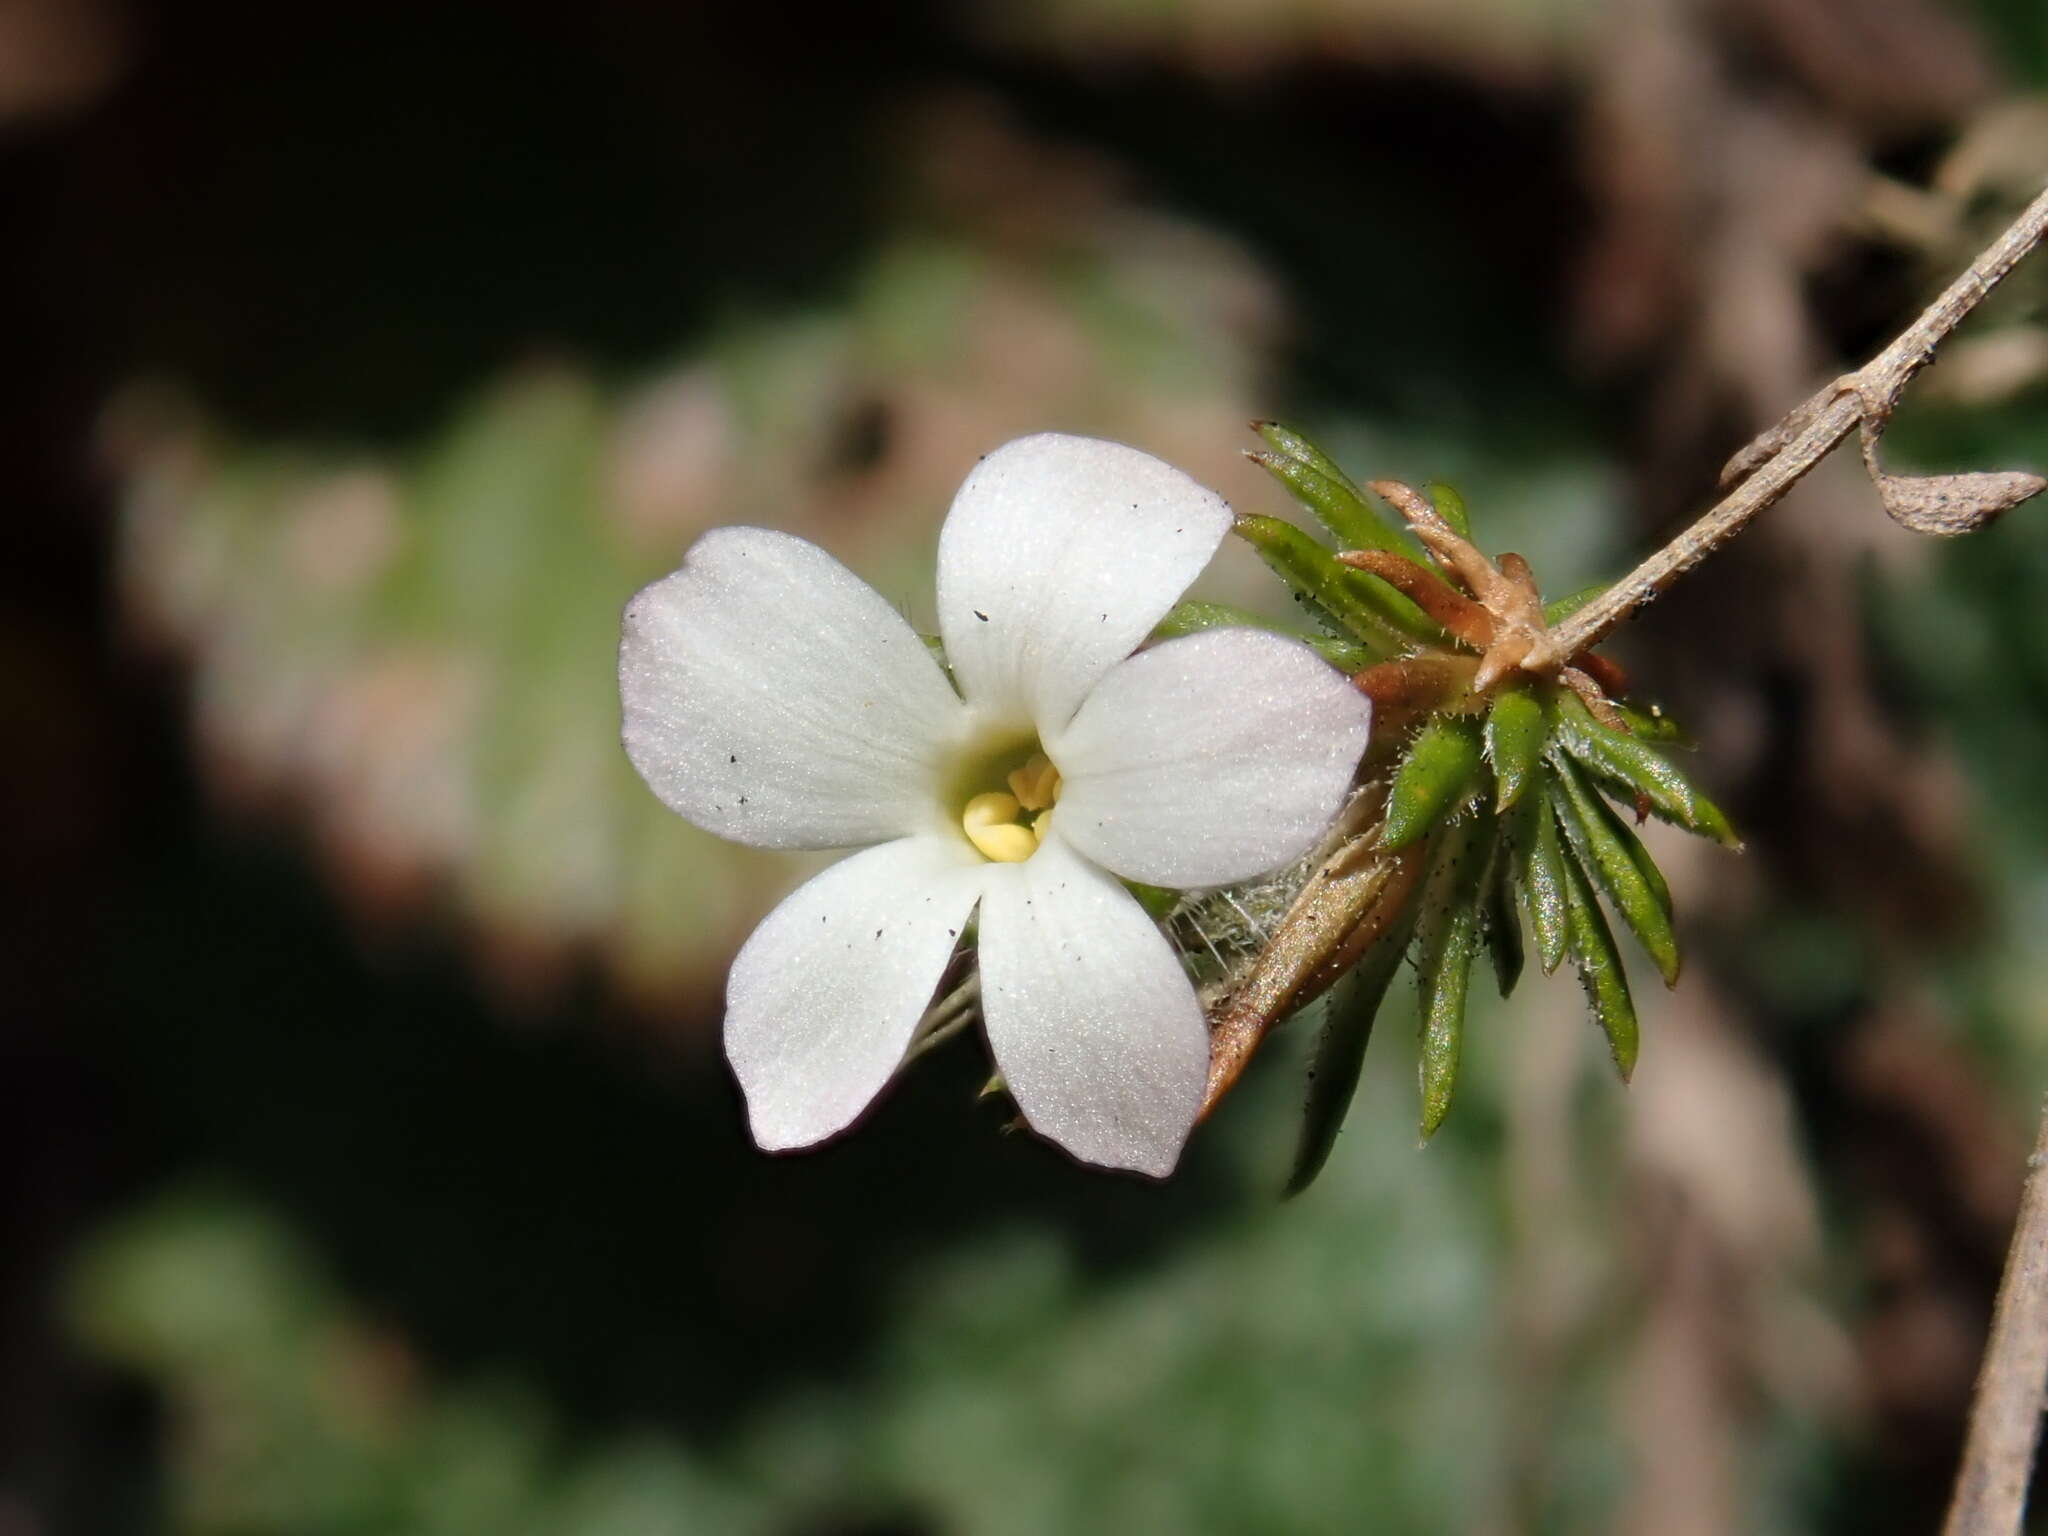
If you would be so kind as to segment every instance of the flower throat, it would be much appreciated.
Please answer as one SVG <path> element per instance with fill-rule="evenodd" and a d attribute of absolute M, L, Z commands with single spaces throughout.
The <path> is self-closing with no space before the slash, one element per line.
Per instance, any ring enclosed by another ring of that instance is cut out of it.
<path fill-rule="evenodd" d="M 967 800 L 960 814 L 961 829 L 971 844 L 986 858 L 995 862 L 1020 862 L 1029 858 L 1043 842 L 1052 807 L 1056 804 L 1062 784 L 1059 771 L 1042 751 L 1033 750 L 1025 760 L 1005 774 L 1008 789 L 976 793 Z"/>

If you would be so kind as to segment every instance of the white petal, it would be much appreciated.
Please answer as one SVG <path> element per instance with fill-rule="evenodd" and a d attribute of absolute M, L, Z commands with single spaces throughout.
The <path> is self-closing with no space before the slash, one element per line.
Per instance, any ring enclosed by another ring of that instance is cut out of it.
<path fill-rule="evenodd" d="M 806 1147 L 843 1129 L 859 1116 L 896 1071 L 980 891 L 982 862 L 959 838 L 913 837 L 856 853 L 803 884 L 766 917 L 737 955 L 728 980 L 724 1047 L 746 1098 L 753 1139 L 766 1150 Z"/>
<path fill-rule="evenodd" d="M 1202 1012 L 1179 960 L 1153 922 L 1114 879 L 1067 848 L 1055 834 L 1028 862 L 988 866 L 978 945 L 984 1019 L 996 1065 L 1030 1126 L 1083 1161 L 1162 1177 L 1172 1171 L 1200 1108 L 1209 1064 L 1208 1036 Z"/>
<path fill-rule="evenodd" d="M 639 772 L 665 803 L 697 825 L 726 838 L 764 848 L 850 847 L 931 829 L 937 813 L 939 765 L 963 727 L 966 713 L 921 639 L 883 598 L 821 549 L 791 535 L 751 528 L 723 528 L 701 536 L 678 571 L 642 590 L 626 607 L 619 664 L 625 748 Z"/>
<path fill-rule="evenodd" d="M 1340 807 L 1370 732 L 1370 702 L 1308 648 L 1274 635 L 1238 629 L 1212 631 L 1158 645 L 1124 661 L 1091 693 L 1067 729 L 1045 743 L 1065 782 L 1051 825 L 1080 852 L 1125 878 L 1176 888 L 1234 883 L 1291 861 L 1313 844 Z"/>
<path fill-rule="evenodd" d="M 1133 448 L 1091 439 L 1049 434 L 1013 441 L 983 459 L 957 494 L 939 540 L 938 611 L 947 653 L 967 701 L 986 714 L 1049 731 L 1062 726 L 1099 678 L 1140 643 L 1206 564 L 1230 526 L 1231 514 L 1223 500 L 1179 471 Z"/>

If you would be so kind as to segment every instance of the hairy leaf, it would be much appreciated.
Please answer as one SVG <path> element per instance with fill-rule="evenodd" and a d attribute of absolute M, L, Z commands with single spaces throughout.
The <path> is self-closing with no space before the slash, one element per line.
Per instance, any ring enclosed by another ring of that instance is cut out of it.
<path fill-rule="evenodd" d="M 1479 777 L 1482 761 L 1481 731 L 1477 722 L 1465 717 L 1436 716 L 1417 733 L 1394 776 L 1381 841 L 1383 849 L 1399 849 L 1418 838 L 1469 797 Z"/>
<path fill-rule="evenodd" d="M 1549 795 L 1533 793 L 1523 797 L 1509 826 L 1517 887 L 1543 972 L 1552 975 L 1566 955 L 1569 938 L 1564 850 Z"/>
<path fill-rule="evenodd" d="M 1252 515 L 1238 517 L 1234 531 L 1247 540 L 1308 609 L 1336 637 L 1356 641 L 1381 660 L 1410 650 L 1414 638 L 1389 616 L 1378 592 L 1396 596 L 1380 582 L 1376 593 L 1368 583 L 1375 580 L 1338 564 L 1331 551 L 1294 525 L 1278 518 Z"/>
<path fill-rule="evenodd" d="M 1610 701 L 1610 705 L 1628 726 L 1630 734 L 1642 742 L 1666 744 L 1689 748 L 1695 744 L 1692 739 L 1676 721 L 1654 706 L 1645 709 L 1620 701 Z"/>
<path fill-rule="evenodd" d="M 1536 770 L 1549 735 L 1549 724 L 1543 707 L 1531 690 L 1524 688 L 1503 688 L 1496 696 L 1487 718 L 1484 738 L 1485 752 L 1493 767 L 1497 788 L 1494 810 L 1504 813 L 1515 805 Z"/>
<path fill-rule="evenodd" d="M 1607 1037 L 1615 1065 L 1624 1083 L 1631 1078 L 1639 1051 L 1639 1024 L 1623 967 L 1609 927 L 1582 872 L 1568 859 L 1564 869 L 1571 953 L 1595 1016 Z"/>
<path fill-rule="evenodd" d="M 1582 702 L 1568 692 L 1560 691 L 1555 705 L 1554 742 L 1600 779 L 1619 785 L 1630 797 L 1639 793 L 1659 817 L 1735 849 L 1741 842 L 1721 810 L 1696 789 L 1667 757 L 1642 741 L 1612 730 L 1595 720 Z"/>
<path fill-rule="evenodd" d="M 1301 435 L 1275 422 L 1256 423 L 1255 429 L 1275 452 L 1255 452 L 1248 456 L 1277 479 L 1297 501 L 1320 521 L 1344 548 L 1368 548 L 1402 552 L 1405 545 L 1396 531 L 1370 508 L 1357 487 L 1337 464 Z"/>
<path fill-rule="evenodd" d="M 1584 874 L 1616 908 L 1657 966 L 1668 987 L 1676 984 L 1681 964 L 1668 886 L 1648 851 L 1567 758 L 1554 764 L 1558 818 Z"/>
<path fill-rule="evenodd" d="M 1421 1030 L 1421 1135 L 1427 1140 L 1446 1117 L 1455 1094 L 1471 968 L 1481 940 L 1479 897 L 1493 838 L 1492 818 L 1477 816 L 1446 831 L 1429 877 L 1418 922 L 1420 939 L 1416 960 Z"/>

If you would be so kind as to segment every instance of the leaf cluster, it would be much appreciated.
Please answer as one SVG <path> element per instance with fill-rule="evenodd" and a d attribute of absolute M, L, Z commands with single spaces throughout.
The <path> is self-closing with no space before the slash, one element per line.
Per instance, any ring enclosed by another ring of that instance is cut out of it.
<path fill-rule="evenodd" d="M 1415 976 L 1420 1014 L 1421 1133 L 1426 1139 L 1443 1123 L 1455 1095 L 1473 967 L 1483 952 L 1501 997 L 1514 992 L 1530 948 L 1546 975 L 1571 961 L 1622 1080 L 1631 1076 L 1639 1050 L 1639 1020 L 1613 926 L 1618 919 L 1671 986 L 1682 963 L 1668 884 L 1635 828 L 1650 815 L 1730 847 L 1740 846 L 1729 822 L 1667 755 L 1684 737 L 1665 715 L 1588 689 L 1585 679 L 1514 672 L 1484 691 L 1474 691 L 1479 648 L 1470 634 L 1453 634 L 1387 580 L 1339 561 L 1339 553 L 1370 548 L 1398 556 L 1454 597 L 1425 604 L 1442 612 L 1470 600 L 1440 563 L 1417 550 L 1330 459 L 1297 433 L 1269 422 L 1256 427 L 1268 448 L 1251 454 L 1336 540 L 1335 550 L 1291 522 L 1272 517 L 1241 517 L 1237 527 L 1305 608 L 1321 632 L 1310 642 L 1377 695 L 1389 738 L 1366 767 L 1387 776 L 1383 815 L 1371 835 L 1384 855 L 1422 846 L 1426 869 L 1400 922 L 1364 954 L 1328 997 L 1311 1062 L 1303 1131 L 1289 1192 L 1307 1186 L 1327 1158 L 1349 1105 L 1373 1023 L 1404 958 Z M 1467 508 L 1448 486 L 1431 485 L 1428 500 L 1462 540 L 1471 536 Z M 1186 605 L 1169 623 L 1174 632 L 1244 619 Z M 1555 624 L 1598 588 L 1544 606 L 1544 621 Z"/>

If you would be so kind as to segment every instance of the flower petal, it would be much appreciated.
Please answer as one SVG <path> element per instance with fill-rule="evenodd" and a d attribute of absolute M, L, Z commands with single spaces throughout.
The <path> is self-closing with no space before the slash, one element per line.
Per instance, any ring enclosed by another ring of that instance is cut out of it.
<path fill-rule="evenodd" d="M 1067 729 L 1044 743 L 1065 781 L 1051 827 L 1084 855 L 1127 879 L 1176 888 L 1232 883 L 1288 863 L 1310 847 L 1339 809 L 1370 734 L 1370 702 L 1308 648 L 1272 634 L 1232 628 L 1207 632 L 1155 646 L 1119 664 L 1090 694 Z"/>
<path fill-rule="evenodd" d="M 1091 439 L 1046 433 L 1013 441 L 984 458 L 955 497 L 939 541 L 938 614 L 948 656 L 966 698 L 979 711 L 1046 731 L 1058 729 L 1104 673 L 1135 649 L 1205 565 L 1230 527 L 1231 513 L 1223 500 L 1171 466 L 1129 447 Z"/>
<path fill-rule="evenodd" d="M 753 1137 L 764 1150 L 784 1150 L 811 1145 L 843 1129 L 859 1116 L 896 1071 L 981 890 L 981 860 L 958 838 L 911 837 L 856 853 L 809 880 L 774 909 L 749 938 L 733 964 L 727 985 L 726 1053 L 745 1095 Z"/>
<path fill-rule="evenodd" d="M 643 589 L 626 607 L 619 664 L 626 752 L 663 802 L 700 827 L 738 842 L 775 849 L 857 846 L 931 829 L 938 812 L 938 765 L 965 725 L 965 711 L 924 644 L 888 602 L 820 548 L 785 533 L 726 527 L 700 537 L 677 572 Z"/>
<path fill-rule="evenodd" d="M 996 1064 L 1030 1126 L 1083 1161 L 1162 1177 L 1172 1171 L 1200 1108 L 1210 1049 L 1203 1014 L 1178 958 L 1153 922 L 1113 878 L 1074 853 L 1054 835 L 1028 862 L 989 866 L 980 922 L 979 959 L 985 1025 Z"/>

